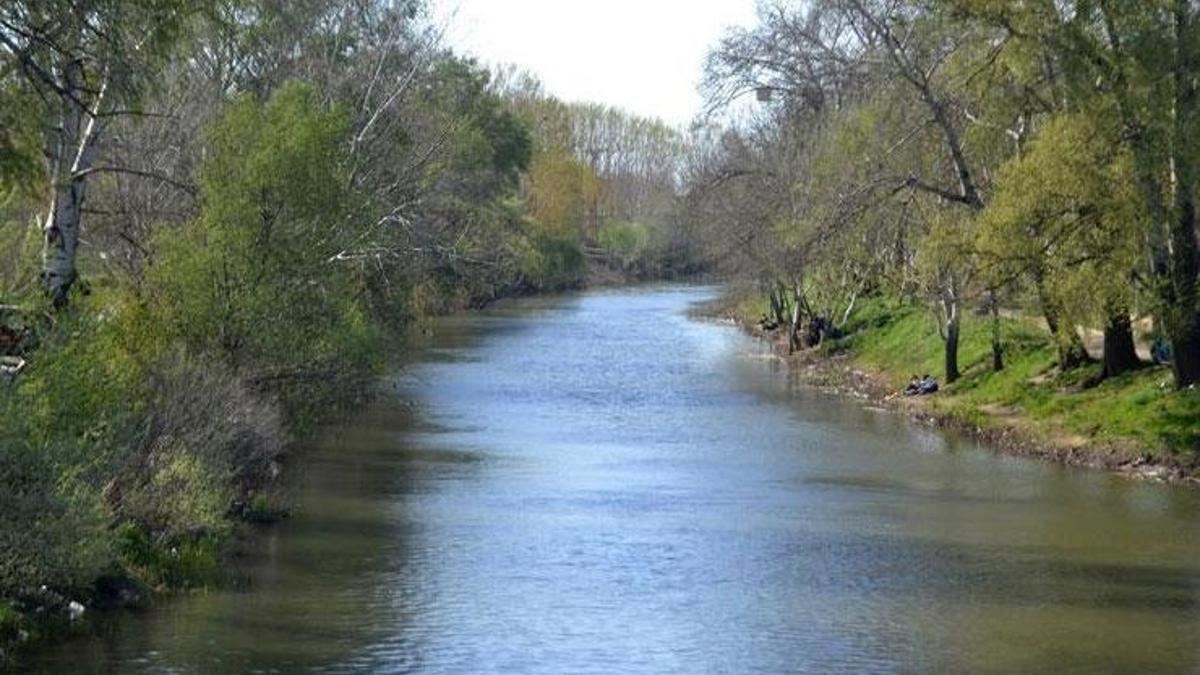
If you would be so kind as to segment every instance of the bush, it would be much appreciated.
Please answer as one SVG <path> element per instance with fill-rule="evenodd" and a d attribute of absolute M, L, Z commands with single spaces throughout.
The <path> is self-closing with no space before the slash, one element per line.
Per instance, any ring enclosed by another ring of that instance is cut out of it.
<path fill-rule="evenodd" d="M 10 222 L 6 220 L 3 205 L 3 196 L 0 196 L 0 251 L 7 251 L 6 256 L 0 256 L 0 298 L 4 299 L 4 304 L 11 304 L 14 298 L 20 298 L 29 294 L 33 285 L 32 280 L 37 279 L 37 267 L 36 263 L 41 243 L 40 230 L 31 222 Z"/>
<path fill-rule="evenodd" d="M 572 235 L 555 233 L 541 229 L 535 225 L 530 225 L 531 232 L 516 243 L 516 255 L 521 277 L 532 290 L 554 291 L 577 287 L 582 283 L 584 275 L 584 256 L 578 240 Z"/>
<path fill-rule="evenodd" d="M 117 534 L 117 544 L 122 559 L 140 581 L 154 588 L 193 588 L 217 582 L 220 576 L 219 555 L 222 538 L 215 535 L 199 535 L 163 541 L 131 522 L 121 527 Z"/>
<path fill-rule="evenodd" d="M 274 474 L 276 458 L 282 453 L 284 433 L 278 410 L 251 391 L 218 361 L 198 361 L 176 350 L 152 369 L 146 394 L 145 418 L 137 447 L 127 455 L 117 491 L 121 515 L 139 524 L 165 542 L 189 535 L 223 532 L 228 527 L 227 515 L 236 502 L 244 501 L 250 492 L 266 483 Z"/>
<path fill-rule="evenodd" d="M 108 325 L 82 310 L 58 316 L 57 325 L 31 359 L 31 366 L 14 385 L 0 385 L 0 418 L 5 421 L 0 433 L 0 554 L 0 596 L 11 598 L 30 597 L 44 586 L 51 591 L 74 593 L 85 591 L 94 577 L 113 561 L 109 527 L 113 514 L 103 498 L 103 488 L 113 475 L 117 452 L 131 441 L 137 403 L 130 384 L 138 375 Z"/>
<path fill-rule="evenodd" d="M 598 241 L 601 247 L 610 254 L 618 258 L 625 267 L 629 267 L 641 258 L 649 246 L 650 242 L 650 230 L 644 225 L 632 222 L 609 223 L 601 228 L 598 234 Z"/>
<path fill-rule="evenodd" d="M 86 597 L 95 579 L 121 563 L 113 524 L 131 521 L 166 550 L 193 539 L 219 539 L 228 530 L 230 510 L 271 477 L 284 442 L 279 410 L 233 375 L 220 360 L 192 358 L 179 347 L 158 357 L 137 337 L 137 324 L 128 312 L 111 310 L 102 316 L 85 306 L 59 317 L 57 326 L 31 358 L 32 366 L 13 386 L 0 386 L 0 415 L 6 422 L 0 433 L 0 582 L 0 599 L 50 595 Z"/>
<path fill-rule="evenodd" d="M 112 560 L 107 528 L 109 519 L 97 493 L 70 479 L 73 473 L 55 465 L 48 453 L 9 437 L 1 439 L 5 450 L 0 457 L 0 552 L 0 598 L 27 598 L 38 594 L 43 586 L 70 594 L 85 589 Z"/>

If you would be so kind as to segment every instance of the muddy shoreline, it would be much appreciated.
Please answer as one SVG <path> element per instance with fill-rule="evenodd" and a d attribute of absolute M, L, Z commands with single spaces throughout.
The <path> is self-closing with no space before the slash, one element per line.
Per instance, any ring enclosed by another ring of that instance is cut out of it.
<path fill-rule="evenodd" d="M 1133 446 L 1058 435 L 1017 411 L 987 415 L 988 425 L 984 426 L 962 419 L 940 405 L 948 397 L 945 392 L 923 397 L 906 397 L 893 389 L 881 376 L 854 363 L 853 353 L 846 351 L 829 354 L 806 349 L 789 356 L 786 336 L 780 331 L 765 331 L 758 325 L 738 316 L 718 301 L 693 308 L 692 318 L 732 324 L 746 334 L 770 345 L 774 357 L 785 363 L 805 384 L 827 392 L 856 399 L 868 405 L 906 416 L 916 424 L 957 434 L 1005 455 L 1029 458 L 1075 467 L 1105 471 L 1135 480 L 1200 486 L 1200 467 L 1172 460 Z"/>

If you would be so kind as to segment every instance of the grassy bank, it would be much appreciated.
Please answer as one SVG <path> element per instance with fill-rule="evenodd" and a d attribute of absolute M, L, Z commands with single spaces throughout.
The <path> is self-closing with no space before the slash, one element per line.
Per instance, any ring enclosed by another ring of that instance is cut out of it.
<path fill-rule="evenodd" d="M 1056 351 L 1048 333 L 1033 319 L 1014 317 L 1001 319 L 1006 368 L 996 373 L 991 368 L 990 324 L 985 317 L 965 316 L 960 353 L 963 378 L 930 397 L 906 398 L 898 395 L 913 374 L 941 374 L 944 348 L 934 318 L 924 305 L 895 299 L 873 298 L 859 304 L 844 326 L 847 336 L 796 356 L 816 381 L 854 389 L 939 424 L 964 429 L 1006 450 L 1076 464 L 1089 465 L 1166 478 L 1193 478 L 1200 470 L 1200 390 L 1175 391 L 1168 368 L 1148 366 L 1135 372 L 1093 384 L 1100 371 L 1099 363 L 1063 373 L 1056 366 Z M 751 329 L 766 312 L 766 300 L 750 293 L 726 298 L 716 310 Z M 763 336 L 782 341 L 782 331 Z"/>

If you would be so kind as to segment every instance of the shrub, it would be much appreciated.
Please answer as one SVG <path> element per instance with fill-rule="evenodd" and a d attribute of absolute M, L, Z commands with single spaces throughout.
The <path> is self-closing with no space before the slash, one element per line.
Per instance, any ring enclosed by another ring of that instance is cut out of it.
<path fill-rule="evenodd" d="M 191 588 L 217 582 L 220 576 L 219 555 L 222 538 L 211 534 L 164 541 L 132 523 L 127 523 L 117 531 L 117 544 L 122 560 L 141 581 L 155 588 Z"/>
<path fill-rule="evenodd" d="M 0 552 L 0 597 L 21 598 L 36 595 L 43 586 L 66 593 L 84 589 L 112 561 L 107 528 L 109 520 L 98 493 L 70 478 L 72 473 L 54 465 L 49 453 L 10 437 L 0 439 L 5 449 L 0 456 Z"/>
<path fill-rule="evenodd" d="M 512 244 L 521 279 L 530 289 L 553 291 L 576 287 L 583 281 L 584 269 L 583 253 L 577 238 L 572 235 L 556 233 L 531 222 L 526 224 L 527 232 L 524 236 L 515 238 Z"/>
<path fill-rule="evenodd" d="M 236 502 L 271 478 L 276 460 L 282 451 L 284 435 L 279 411 L 240 382 L 220 361 L 194 359 L 177 350 L 160 361 L 151 371 L 146 394 L 145 417 L 138 443 L 125 458 L 114 500 L 119 503 L 120 513 L 166 541 L 197 533 L 221 533 L 227 526 L 226 515 Z"/>
<path fill-rule="evenodd" d="M 608 253 L 618 258 L 624 266 L 628 267 L 638 260 L 644 254 L 650 243 L 650 230 L 644 225 L 632 222 L 609 223 L 601 228 L 598 235 L 598 242 Z"/>

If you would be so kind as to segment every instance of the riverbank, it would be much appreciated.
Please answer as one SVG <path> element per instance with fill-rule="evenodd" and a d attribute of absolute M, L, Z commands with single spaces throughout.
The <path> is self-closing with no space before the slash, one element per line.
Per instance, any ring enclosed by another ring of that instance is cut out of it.
<path fill-rule="evenodd" d="M 764 330 L 757 321 L 766 314 L 765 301 L 747 293 L 736 293 L 695 309 L 698 315 L 731 321 L 747 332 L 772 344 L 775 355 L 786 361 L 809 384 L 842 393 L 910 417 L 918 423 L 963 433 L 1003 453 L 1077 466 L 1101 469 L 1148 480 L 1200 483 L 1200 391 L 1174 391 L 1168 368 L 1151 366 L 1092 386 L 1099 364 L 1064 373 L 1056 369 L 1052 342 L 1033 321 L 1010 316 L 1002 322 L 1006 368 L 992 373 L 989 334 L 983 319 L 967 316 L 960 352 L 963 378 L 930 396 L 906 397 L 901 392 L 913 374 L 940 373 L 942 343 L 935 324 L 925 308 L 905 301 L 875 298 L 861 303 L 844 324 L 846 337 L 789 355 L 785 330 Z"/>
<path fill-rule="evenodd" d="M 454 313 L 478 311 L 500 301 L 579 290 L 584 287 L 617 287 L 641 282 L 626 270 L 577 268 L 566 282 L 541 286 L 526 284 L 468 289 L 434 288 L 412 304 L 412 315 L 396 320 L 375 320 L 353 351 L 333 355 L 328 367 L 277 372 L 251 377 L 231 371 L 218 362 L 202 363 L 185 355 L 119 373 L 119 380 L 107 368 L 124 364 L 112 357 L 125 321 L 98 324 L 90 319 L 113 305 L 107 296 L 90 298 L 78 308 L 82 329 L 97 336 L 95 352 L 79 356 L 50 341 L 32 357 L 35 367 L 0 403 L 18 412 L 75 382 L 62 363 L 107 369 L 84 384 L 93 406 L 78 423 L 115 418 L 118 410 L 130 411 L 104 431 L 105 454 L 120 459 L 128 452 L 139 465 L 133 478 L 123 478 L 115 467 L 87 480 L 103 489 L 80 488 L 75 503 L 62 503 L 48 486 L 39 494 L 32 492 L 0 521 L 0 544 L 22 556 L 23 567 L 0 565 L 0 576 L 54 579 L 20 594 L 0 595 L 0 673 L 17 666 L 20 654 L 102 625 L 111 613 L 150 606 L 161 599 L 220 586 L 241 542 L 288 514 L 290 503 L 279 492 L 291 471 L 293 449 L 320 427 L 364 406 L 373 395 L 375 379 L 404 360 L 413 343 L 424 341 L 429 319 Z M 90 519 L 72 518 L 25 528 L 18 525 L 56 507 L 67 516 L 86 507 Z M 26 443 L 35 435 L 34 418 L 27 415 L 26 426 L 3 429 L 0 442 Z M 64 472 L 56 466 L 13 464 L 25 476 L 45 477 Z M 169 461 L 176 463 L 163 478 L 137 476 Z M 75 435 L 76 426 L 59 427 L 48 441 Z M 187 462 L 193 455 L 206 458 L 203 472 Z M 73 454 L 55 462 L 76 466 L 83 461 Z M 31 443 L 29 451 L 11 457 L 40 460 Z M 73 546 L 89 558 L 68 560 Z M 231 466 L 226 474 L 212 469 Z"/>
<path fill-rule="evenodd" d="M 373 404 L 324 430 L 286 470 L 295 513 L 237 559 L 233 583 L 107 620 L 102 631 L 36 652 L 27 662 L 30 674 L 65 675 L 86 668 L 112 673 L 385 672 L 789 672 L 891 672 L 1194 671 L 1196 654 L 1187 648 L 1200 626 L 1195 590 L 1200 579 L 1200 491 L 1009 459 L 959 438 L 804 387 L 766 349 L 728 327 L 683 317 L 689 304 L 712 296 L 712 287 L 651 286 L 535 298 L 434 320 Z"/>
<path fill-rule="evenodd" d="M 145 609 L 162 600 L 223 586 L 243 546 L 290 513 L 287 486 L 296 451 L 322 427 L 363 408 L 376 394 L 378 377 L 402 364 L 412 345 L 424 339 L 427 321 L 435 317 L 481 309 L 497 301 L 579 288 L 576 283 L 543 289 L 524 285 L 470 292 L 443 287 L 425 295 L 417 313 L 396 320 L 374 320 L 359 342 L 332 354 L 321 367 L 271 370 L 261 363 L 237 373 L 219 361 L 206 362 L 176 350 L 158 361 L 127 369 L 115 345 L 129 345 L 125 316 L 102 324 L 92 319 L 113 305 L 107 297 L 89 298 L 71 319 L 96 347 L 81 354 L 51 335 L 30 357 L 33 368 L 0 395 L 0 413 L 19 422 L 0 431 L 0 447 L 9 452 L 0 468 L 0 483 L 26 487 L 0 496 L 0 546 L 8 555 L 0 561 L 0 581 L 39 579 L 19 592 L 0 593 L 0 673 L 19 667 L 24 653 L 103 626 L 116 612 Z M 25 412 L 47 399 L 65 407 L 63 391 L 77 384 L 74 368 L 93 374 L 79 393 L 92 407 L 76 410 L 72 425 L 56 426 Z M 70 454 L 47 458 L 39 449 L 41 442 L 70 448 Z M 65 489 L 54 481 L 70 467 L 82 478 Z M 64 439 L 90 434 L 91 447 L 73 449 Z"/>

